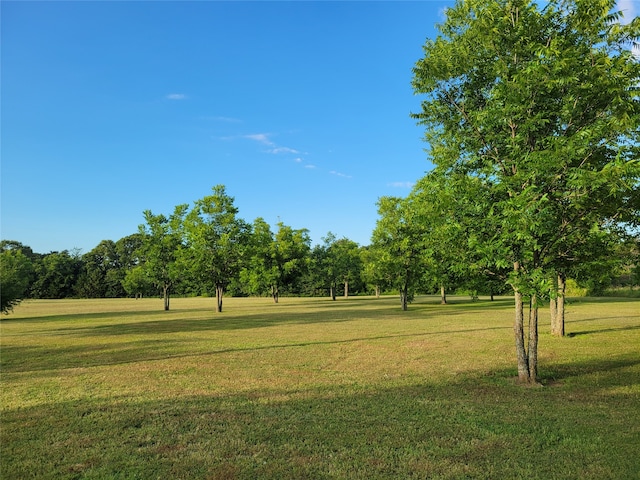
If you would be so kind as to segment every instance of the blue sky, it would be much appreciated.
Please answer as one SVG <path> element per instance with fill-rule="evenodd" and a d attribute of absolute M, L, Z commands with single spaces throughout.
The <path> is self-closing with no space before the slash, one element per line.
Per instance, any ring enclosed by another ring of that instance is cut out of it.
<path fill-rule="evenodd" d="M 391 2 L 1 2 L 2 38 L 2 91 L 1 238 L 19 241 L 42 253 L 79 247 L 85 254 L 105 239 L 116 240 L 137 231 L 144 210 L 169 214 L 177 204 L 192 202 L 210 193 L 213 185 L 224 184 L 247 222 L 261 217 L 274 226 L 279 220 L 295 228 L 309 228 L 314 245 L 329 232 L 368 245 L 377 217 L 376 200 L 383 195 L 405 196 L 414 182 L 430 169 L 420 129 L 408 115 L 419 108 L 420 99 L 410 90 L 411 70 L 451 1 Z M 631 9 L 637 2 L 626 0 Z"/>

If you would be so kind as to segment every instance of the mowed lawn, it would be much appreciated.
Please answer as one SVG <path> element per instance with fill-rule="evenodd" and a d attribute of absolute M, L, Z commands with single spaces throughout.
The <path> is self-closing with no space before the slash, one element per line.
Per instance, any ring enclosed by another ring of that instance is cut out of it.
<path fill-rule="evenodd" d="M 225 298 L 223 313 L 214 313 L 215 298 L 172 299 L 171 312 L 162 311 L 162 299 L 142 299 L 26 301 L 0 320 L 1 399 L 0 478 L 187 479 L 372 479 L 376 478 L 601 479 L 640 479 L 640 301 L 620 299 L 578 299 L 567 305 L 567 338 L 550 337 L 547 308 L 541 310 L 539 361 L 542 387 L 516 386 L 512 298 L 472 301 L 453 296 L 449 305 L 440 306 L 436 297 L 420 297 L 403 313 L 396 297 L 370 298 L 353 297 L 346 300 L 281 298 L 279 305 L 268 299 Z"/>

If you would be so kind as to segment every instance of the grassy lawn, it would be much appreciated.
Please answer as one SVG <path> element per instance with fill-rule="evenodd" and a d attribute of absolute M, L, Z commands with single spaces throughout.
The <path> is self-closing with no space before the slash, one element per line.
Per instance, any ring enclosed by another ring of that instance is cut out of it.
<path fill-rule="evenodd" d="M 185 479 L 342 479 L 415 478 L 640 479 L 640 299 L 577 299 L 567 304 L 567 338 L 550 337 L 547 310 L 542 310 L 539 359 L 543 387 L 517 387 L 512 327 L 512 299 L 478 300 L 452 297 L 450 305 L 440 306 L 437 298 L 421 297 L 404 313 L 395 298 L 307 299 L 282 298 L 277 306 L 268 299 L 225 299 L 223 314 L 214 313 L 215 299 L 172 299 L 172 311 L 163 312 L 161 299 L 27 301 L 0 320 L 1 399 L 0 478 Z"/>

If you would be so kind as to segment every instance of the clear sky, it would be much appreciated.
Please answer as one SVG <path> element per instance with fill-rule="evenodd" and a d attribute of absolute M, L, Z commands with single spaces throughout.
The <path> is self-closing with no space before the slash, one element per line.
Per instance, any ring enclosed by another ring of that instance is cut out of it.
<path fill-rule="evenodd" d="M 412 67 L 421 56 L 425 39 L 435 35 L 434 27 L 452 1 L 375 2 L 1 2 L 1 7 L 2 142 L 1 187 L 1 238 L 20 241 L 40 253 L 77 248 L 86 253 L 104 239 L 116 240 L 136 232 L 146 209 L 170 215 L 175 205 L 192 202 L 210 193 L 212 186 L 224 183 L 246 222 L 261 217 L 274 226 L 279 220 L 294 228 L 309 228 L 314 245 L 330 231 L 366 246 L 377 219 L 376 200 L 383 195 L 405 196 L 418 178 L 431 168 L 424 151 L 423 132 L 408 115 L 421 107 L 411 88 Z M 638 6 L 636 0 L 625 0 L 625 5 Z"/>

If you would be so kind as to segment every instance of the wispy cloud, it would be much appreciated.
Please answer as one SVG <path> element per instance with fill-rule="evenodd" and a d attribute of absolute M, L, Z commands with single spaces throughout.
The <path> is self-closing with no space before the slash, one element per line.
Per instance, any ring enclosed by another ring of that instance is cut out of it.
<path fill-rule="evenodd" d="M 312 164 L 308 164 L 304 166 L 304 168 L 311 169 L 315 169 L 316 167 L 316 166 Z"/>
<path fill-rule="evenodd" d="M 297 150 L 287 147 L 277 147 L 270 150 L 269 153 L 276 154 L 286 153 L 291 154 L 297 154 L 301 153 Z"/>
<path fill-rule="evenodd" d="M 392 182 L 388 184 L 388 186 L 396 188 L 411 188 L 415 185 L 414 184 L 413 182 L 403 182 L 397 181 L 399 182 Z"/>
<path fill-rule="evenodd" d="M 241 138 L 243 138 L 258 142 L 259 143 L 270 146 L 275 146 L 275 143 L 269 138 L 271 134 L 265 133 L 256 133 L 258 134 L 254 134 L 242 135 Z"/>
<path fill-rule="evenodd" d="M 188 98 L 186 94 L 178 93 L 173 93 L 166 95 L 166 97 L 165 98 L 169 100 L 184 100 Z"/>
<path fill-rule="evenodd" d="M 352 178 L 352 176 L 339 172 L 333 170 L 329 172 L 329 173 L 336 176 L 344 178 Z"/>

